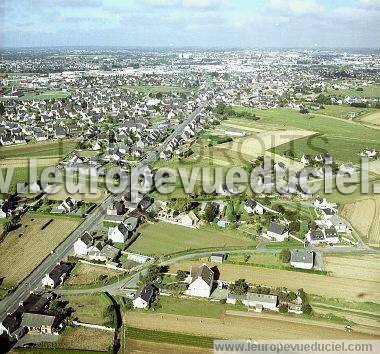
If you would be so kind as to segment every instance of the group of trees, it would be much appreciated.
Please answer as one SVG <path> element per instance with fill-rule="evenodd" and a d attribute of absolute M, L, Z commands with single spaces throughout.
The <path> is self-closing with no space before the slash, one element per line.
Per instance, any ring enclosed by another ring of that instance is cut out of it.
<path fill-rule="evenodd" d="M 205 208 L 203 217 L 205 221 L 209 222 L 213 222 L 213 221 L 216 217 L 218 214 L 219 209 L 217 204 L 215 203 L 210 202 L 209 204 L 208 202 Z"/>
<path fill-rule="evenodd" d="M 229 290 L 232 294 L 241 295 L 246 294 L 249 288 L 248 284 L 246 283 L 245 279 L 239 279 L 229 286 Z"/>

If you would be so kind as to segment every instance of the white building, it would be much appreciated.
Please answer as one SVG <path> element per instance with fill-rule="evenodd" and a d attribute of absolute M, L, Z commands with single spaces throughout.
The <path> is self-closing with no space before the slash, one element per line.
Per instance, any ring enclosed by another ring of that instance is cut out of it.
<path fill-rule="evenodd" d="M 285 240 L 289 235 L 288 231 L 285 226 L 274 222 L 270 222 L 269 227 L 267 233 L 267 237 L 268 237 L 273 240 L 280 242 Z"/>
<path fill-rule="evenodd" d="M 143 309 L 148 308 L 151 304 L 156 298 L 158 294 L 158 289 L 155 285 L 151 284 L 146 284 L 148 285 L 142 285 L 137 291 L 134 298 L 133 303 L 133 307 Z"/>
<path fill-rule="evenodd" d="M 112 242 L 123 243 L 127 240 L 129 235 L 129 231 L 125 224 L 124 223 L 120 223 L 117 227 L 112 228 L 112 227 L 109 228 L 108 233 L 108 239 L 112 241 Z"/>
<path fill-rule="evenodd" d="M 191 267 L 190 273 L 191 281 L 188 288 L 186 294 L 191 296 L 195 296 L 208 298 L 210 296 L 214 279 L 214 272 L 205 264 L 198 267 Z"/>
<path fill-rule="evenodd" d="M 295 249 L 291 251 L 291 258 L 290 263 L 293 267 L 303 269 L 312 269 L 314 264 L 314 252 L 300 249 L 301 250 Z"/>
<path fill-rule="evenodd" d="M 81 237 L 77 239 L 77 240 L 74 244 L 74 254 L 77 256 L 83 256 L 87 255 L 94 241 L 91 235 L 87 232 L 85 232 Z"/>
<path fill-rule="evenodd" d="M 253 213 L 261 215 L 264 214 L 265 210 L 265 208 L 260 204 L 254 200 L 250 199 L 244 203 L 244 209 L 248 214 L 252 214 Z"/>

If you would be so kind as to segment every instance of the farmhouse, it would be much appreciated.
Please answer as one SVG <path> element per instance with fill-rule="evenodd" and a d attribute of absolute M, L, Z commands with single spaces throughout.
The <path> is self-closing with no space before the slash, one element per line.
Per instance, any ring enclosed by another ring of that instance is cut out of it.
<path fill-rule="evenodd" d="M 154 300 L 155 300 L 157 296 L 159 291 L 157 287 L 153 284 L 145 284 L 140 287 L 137 291 L 134 298 L 133 303 L 134 308 L 148 308 Z"/>
<path fill-rule="evenodd" d="M 205 264 L 198 267 L 191 267 L 190 274 L 191 281 L 188 288 L 186 294 L 192 296 L 204 297 L 208 298 L 210 296 L 214 279 L 214 272 Z"/>
<path fill-rule="evenodd" d="M 22 322 L 21 326 L 26 328 L 29 332 L 39 334 L 55 334 L 59 327 L 59 322 L 57 316 L 52 316 L 35 313 L 24 313 L 22 318 Z"/>
<path fill-rule="evenodd" d="M 87 232 L 85 232 L 81 237 L 77 239 L 77 240 L 74 244 L 74 254 L 77 256 L 82 256 L 87 255 L 94 241 L 91 235 Z"/>
<path fill-rule="evenodd" d="M 42 279 L 42 285 L 46 287 L 54 288 L 58 285 L 62 284 L 72 267 L 72 265 L 68 263 L 61 263 L 56 265 L 54 269 Z"/>
<path fill-rule="evenodd" d="M 291 250 L 291 258 L 290 263 L 293 267 L 303 269 L 312 269 L 314 264 L 314 252 L 305 250 L 301 250 L 295 249 L 296 250 Z"/>
<path fill-rule="evenodd" d="M 285 226 L 274 222 L 270 222 L 269 227 L 267 232 L 267 236 L 273 240 L 278 241 L 284 241 L 286 237 L 287 238 L 289 234 L 288 231 Z"/>
<path fill-rule="evenodd" d="M 266 309 L 271 310 L 276 310 L 277 308 L 278 299 L 277 296 L 273 295 L 260 294 L 256 293 L 248 293 L 245 300 L 243 300 L 243 304 L 250 307 L 254 307 L 261 306 Z"/>

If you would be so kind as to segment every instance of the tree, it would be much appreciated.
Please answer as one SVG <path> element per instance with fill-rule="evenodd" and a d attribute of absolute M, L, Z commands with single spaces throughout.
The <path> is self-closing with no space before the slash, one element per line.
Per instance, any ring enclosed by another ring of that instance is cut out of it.
<path fill-rule="evenodd" d="M 182 213 L 183 212 L 187 212 L 191 210 L 193 206 L 194 203 L 192 199 L 189 195 L 184 196 L 186 197 L 177 198 L 173 199 L 173 200 L 171 203 L 172 208 Z"/>
<path fill-rule="evenodd" d="M 204 220 L 209 221 L 207 222 L 212 222 L 215 218 L 216 217 L 218 212 L 218 208 L 217 204 L 213 203 L 207 203 L 207 204 L 204 211 Z"/>
<path fill-rule="evenodd" d="M 279 255 L 279 259 L 284 263 L 289 263 L 291 258 L 291 253 L 289 249 L 282 249 Z"/>
<path fill-rule="evenodd" d="M 290 221 L 289 228 L 289 232 L 299 232 L 300 230 L 300 222 L 298 221 L 292 221 L 291 223 Z"/>
<path fill-rule="evenodd" d="M 159 275 L 161 271 L 161 269 L 159 266 L 155 265 L 150 265 L 147 270 L 147 272 L 145 276 L 143 277 L 143 281 L 146 283 L 150 283 L 156 280 Z"/>
<path fill-rule="evenodd" d="M 12 219 L 7 219 L 3 224 L 3 229 L 5 233 L 7 233 L 11 231 L 14 225 L 14 220 Z"/>
<path fill-rule="evenodd" d="M 236 216 L 233 203 L 231 200 L 227 206 L 226 211 L 225 217 L 226 216 L 227 221 L 228 221 L 232 222 L 236 220 Z"/>
<path fill-rule="evenodd" d="M 176 275 L 176 279 L 180 281 L 184 281 L 186 279 L 187 275 L 187 273 L 186 272 L 182 270 L 178 270 Z"/>
<path fill-rule="evenodd" d="M 229 289 L 232 294 L 241 295 L 246 294 L 248 290 L 249 287 L 245 280 L 246 279 L 239 279 L 235 281 L 235 283 L 230 285 L 229 288 Z"/>
<path fill-rule="evenodd" d="M 3 102 L 0 102 L 0 116 L 2 116 L 4 114 L 5 110 Z"/>
<path fill-rule="evenodd" d="M 304 314 L 308 314 L 308 315 L 312 313 L 313 309 L 312 311 L 312 307 L 308 304 L 303 304 L 301 309 Z"/>
<path fill-rule="evenodd" d="M 281 304 L 279 307 L 279 313 L 286 313 L 288 312 L 288 308 L 285 304 Z"/>

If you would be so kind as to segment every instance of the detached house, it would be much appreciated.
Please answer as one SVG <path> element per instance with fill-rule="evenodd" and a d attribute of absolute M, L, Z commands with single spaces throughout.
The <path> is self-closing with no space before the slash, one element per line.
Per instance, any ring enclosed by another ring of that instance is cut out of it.
<path fill-rule="evenodd" d="M 42 285 L 45 287 L 55 288 L 58 285 L 62 284 L 65 279 L 69 273 L 72 267 L 72 265 L 68 263 L 61 263 L 57 265 L 56 265 L 54 269 L 42 279 Z"/>
<path fill-rule="evenodd" d="M 267 232 L 267 236 L 273 240 L 278 241 L 284 241 L 289 235 L 288 231 L 285 226 L 274 222 L 270 222 L 269 227 Z"/>
<path fill-rule="evenodd" d="M 108 231 L 108 239 L 112 241 L 112 242 L 123 243 L 128 239 L 129 234 L 129 230 L 125 224 L 124 222 L 122 223 L 121 223 L 116 227 L 110 227 Z"/>
<path fill-rule="evenodd" d="M 133 303 L 133 307 L 142 309 L 143 308 L 148 308 L 151 304 L 156 298 L 158 294 L 159 291 L 157 287 L 153 284 L 145 284 L 140 287 L 137 291 L 134 298 Z"/>
<path fill-rule="evenodd" d="M 293 267 L 303 269 L 312 269 L 314 264 L 314 252 L 300 249 L 293 249 L 295 250 L 291 250 L 291 258 L 290 263 Z"/>
<path fill-rule="evenodd" d="M 77 206 L 77 201 L 73 198 L 71 197 L 69 197 L 64 201 L 57 207 L 52 210 L 51 213 L 61 214 L 66 213 L 68 213 L 74 210 Z"/>
<path fill-rule="evenodd" d="M 262 205 L 255 201 L 251 199 L 248 199 L 244 204 L 244 209 L 248 214 L 252 214 L 253 213 L 261 215 L 265 213 L 265 209 Z"/>
<path fill-rule="evenodd" d="M 87 255 L 94 241 L 92 236 L 87 232 L 85 232 L 74 244 L 74 252 L 76 256 L 82 256 Z"/>
<path fill-rule="evenodd" d="M 214 272 L 205 264 L 198 267 L 191 267 L 190 273 L 191 281 L 188 288 L 186 292 L 187 295 L 192 296 L 204 297 L 208 298 L 210 296 L 214 279 Z"/>

